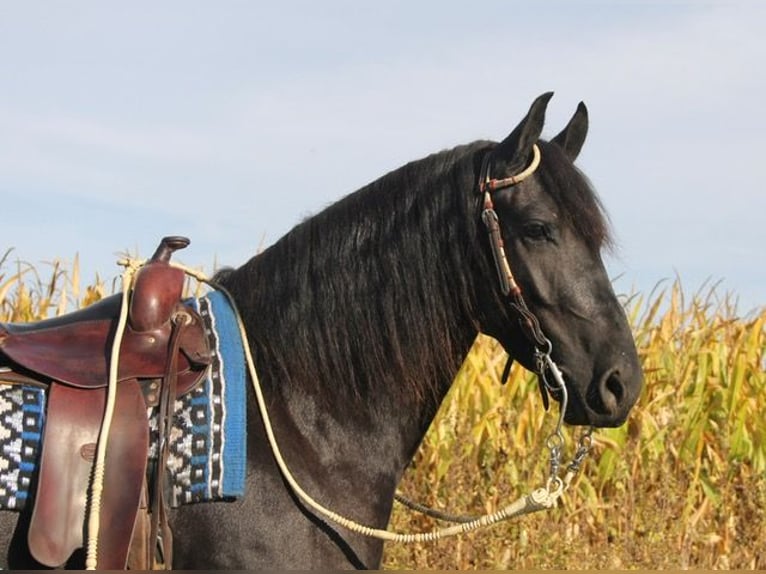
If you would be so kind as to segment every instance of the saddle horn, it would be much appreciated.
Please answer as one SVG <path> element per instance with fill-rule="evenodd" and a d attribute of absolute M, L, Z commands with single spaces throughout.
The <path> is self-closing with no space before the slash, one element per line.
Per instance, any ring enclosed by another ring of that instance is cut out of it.
<path fill-rule="evenodd" d="M 152 262 L 162 262 L 167 263 L 169 262 L 173 252 L 187 247 L 190 243 L 190 239 L 183 236 L 166 236 L 161 241 L 154 253 L 151 259 Z"/>
<path fill-rule="evenodd" d="M 174 309 L 182 295 L 185 276 L 184 271 L 169 264 L 173 253 L 188 246 L 190 242 L 188 238 L 181 236 L 167 236 L 162 239 L 151 259 L 141 268 L 137 274 L 131 296 L 128 320 L 130 326 L 134 331 L 143 332 L 157 329 L 170 320 Z"/>

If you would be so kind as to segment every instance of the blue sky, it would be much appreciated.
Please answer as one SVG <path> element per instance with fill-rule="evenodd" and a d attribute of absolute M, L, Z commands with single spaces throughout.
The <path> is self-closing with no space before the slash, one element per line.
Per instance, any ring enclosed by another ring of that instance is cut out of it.
<path fill-rule="evenodd" d="M 607 259 L 619 291 L 650 290 L 658 281 L 679 276 L 690 293 L 708 279 L 739 296 L 742 311 L 766 304 L 764 157 L 766 153 L 766 73 L 766 2 L 693 2 L 337 1 L 126 2 L 83 1 L 55 2 L 7 1 L 0 4 L 0 195 L 3 209 L 0 253 L 12 246 L 13 256 L 43 269 L 47 260 L 80 258 L 84 278 L 117 276 L 116 254 L 126 251 L 148 257 L 163 234 L 185 234 L 193 241 L 180 260 L 211 271 L 214 264 L 237 265 L 328 204 L 402 164 L 435 151 L 478 139 L 502 139 L 524 114 L 535 96 L 553 89 L 545 136 L 557 134 L 582 99 L 590 109 L 591 131 L 578 164 L 587 173 L 607 207 L 616 231 L 619 249 Z"/>

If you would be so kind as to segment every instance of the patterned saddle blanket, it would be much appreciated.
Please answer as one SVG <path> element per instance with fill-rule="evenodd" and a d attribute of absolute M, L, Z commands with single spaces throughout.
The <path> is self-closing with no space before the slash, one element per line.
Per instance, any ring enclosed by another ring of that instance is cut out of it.
<path fill-rule="evenodd" d="M 171 505 L 231 499 L 243 495 L 246 470 L 246 391 L 247 379 L 243 347 L 233 310 L 222 293 L 214 291 L 202 297 L 186 300 L 185 304 L 196 310 L 205 321 L 205 331 L 213 351 L 213 361 L 200 385 L 176 401 L 169 459 L 167 465 L 172 487 Z M 3 384 L 0 372 L 0 508 L 22 510 L 30 496 L 30 485 L 38 464 L 46 412 L 46 393 L 42 387 Z M 152 441 L 149 457 L 157 459 L 156 407 L 147 410 Z"/>

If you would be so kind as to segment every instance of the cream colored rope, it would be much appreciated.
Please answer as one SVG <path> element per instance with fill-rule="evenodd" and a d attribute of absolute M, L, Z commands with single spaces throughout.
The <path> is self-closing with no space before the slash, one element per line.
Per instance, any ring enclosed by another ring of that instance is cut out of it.
<path fill-rule="evenodd" d="M 235 312 L 239 329 L 242 339 L 249 373 L 269 443 L 278 466 L 288 484 L 297 496 L 308 506 L 327 519 L 356 533 L 386 541 L 412 543 L 432 541 L 446 537 L 468 532 L 519 516 L 554 507 L 556 503 L 568 486 L 575 473 L 570 471 L 563 480 L 557 477 L 549 481 L 547 486 L 539 488 L 520 498 L 496 512 L 482 516 L 472 521 L 422 533 L 402 533 L 371 527 L 347 518 L 325 507 L 304 491 L 289 469 L 278 445 L 251 353 L 245 328 L 235 302 L 230 294 L 225 289 L 211 281 L 200 272 L 175 263 L 171 264 L 182 269 L 188 274 L 222 292 L 226 296 Z"/>
<path fill-rule="evenodd" d="M 269 442 L 278 465 L 287 482 L 304 503 L 326 518 L 354 532 L 388 541 L 405 542 L 429 541 L 470 531 L 515 517 L 553 507 L 566 489 L 575 473 L 570 470 L 563 481 L 557 477 L 550 479 L 547 487 L 539 488 L 492 514 L 488 514 L 471 521 L 424 533 L 406 534 L 366 526 L 344 517 L 323 506 L 303 490 L 290 471 L 278 446 L 251 354 L 246 331 L 233 298 L 226 290 L 215 284 L 201 272 L 171 261 L 172 266 L 182 269 L 186 274 L 223 292 L 234 309 L 243 343 L 249 372 Z M 100 431 L 92 485 L 87 531 L 86 569 L 93 570 L 97 568 L 98 537 L 107 445 L 115 406 L 120 347 L 127 319 L 129 298 L 135 273 L 146 261 L 127 258 L 118 263 L 126 267 L 123 277 L 123 294 L 119 320 L 112 346 L 106 408 Z M 488 179 L 484 182 L 488 191 L 516 184 L 534 173 L 541 161 L 538 145 L 533 144 L 533 158 L 529 166 L 517 175 L 502 179 Z"/>
<path fill-rule="evenodd" d="M 186 274 L 224 293 L 234 310 L 243 344 L 248 370 L 268 440 L 279 469 L 292 490 L 305 504 L 327 520 L 362 535 L 386 541 L 409 543 L 428 542 L 468 532 L 520 516 L 555 507 L 558 500 L 568 487 L 576 471 L 569 470 L 564 478 L 552 477 L 546 486 L 538 488 L 514 501 L 496 512 L 487 514 L 467 522 L 419 533 L 403 533 L 364 525 L 338 514 L 317 501 L 302 488 L 293 475 L 284 459 L 276 438 L 250 349 L 246 330 L 234 300 L 227 290 L 214 283 L 201 272 L 171 261 L 172 266 L 182 269 Z M 112 348 L 106 410 L 100 433 L 91 496 L 91 505 L 88 523 L 86 569 L 94 571 L 97 567 L 98 535 L 100 525 L 100 510 L 108 436 L 114 407 L 119 360 L 119 350 L 127 319 L 129 297 L 135 273 L 145 262 L 129 259 L 119 263 L 127 267 L 123 275 L 123 294 L 119 320 Z"/>
<path fill-rule="evenodd" d="M 86 570 L 97 570 L 97 560 L 99 537 L 101 503 L 104 485 L 105 463 L 108 439 L 114 412 L 116 398 L 120 348 L 127 321 L 129 306 L 129 296 L 135 274 L 143 263 L 130 260 L 126 263 L 126 268 L 123 274 L 123 293 L 118 323 L 112 346 L 110 358 L 110 365 L 105 412 L 100 429 L 90 497 L 90 505 L 87 528 Z"/>

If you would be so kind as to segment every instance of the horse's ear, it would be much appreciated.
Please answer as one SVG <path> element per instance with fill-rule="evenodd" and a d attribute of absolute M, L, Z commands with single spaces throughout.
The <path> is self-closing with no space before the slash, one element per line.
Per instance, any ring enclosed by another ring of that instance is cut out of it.
<path fill-rule="evenodd" d="M 525 117 L 514 129 L 497 147 L 494 153 L 496 164 L 507 172 L 505 175 L 510 175 L 521 167 L 526 165 L 531 154 L 532 146 L 539 140 L 543 127 L 547 105 L 554 92 L 547 92 L 535 99 Z M 502 176 L 496 173 L 496 177 Z"/>
<path fill-rule="evenodd" d="M 579 154 L 587 135 L 588 127 L 588 112 L 584 103 L 580 102 L 576 111 L 566 126 L 557 136 L 553 138 L 552 142 L 560 146 L 570 160 L 574 161 Z"/>

